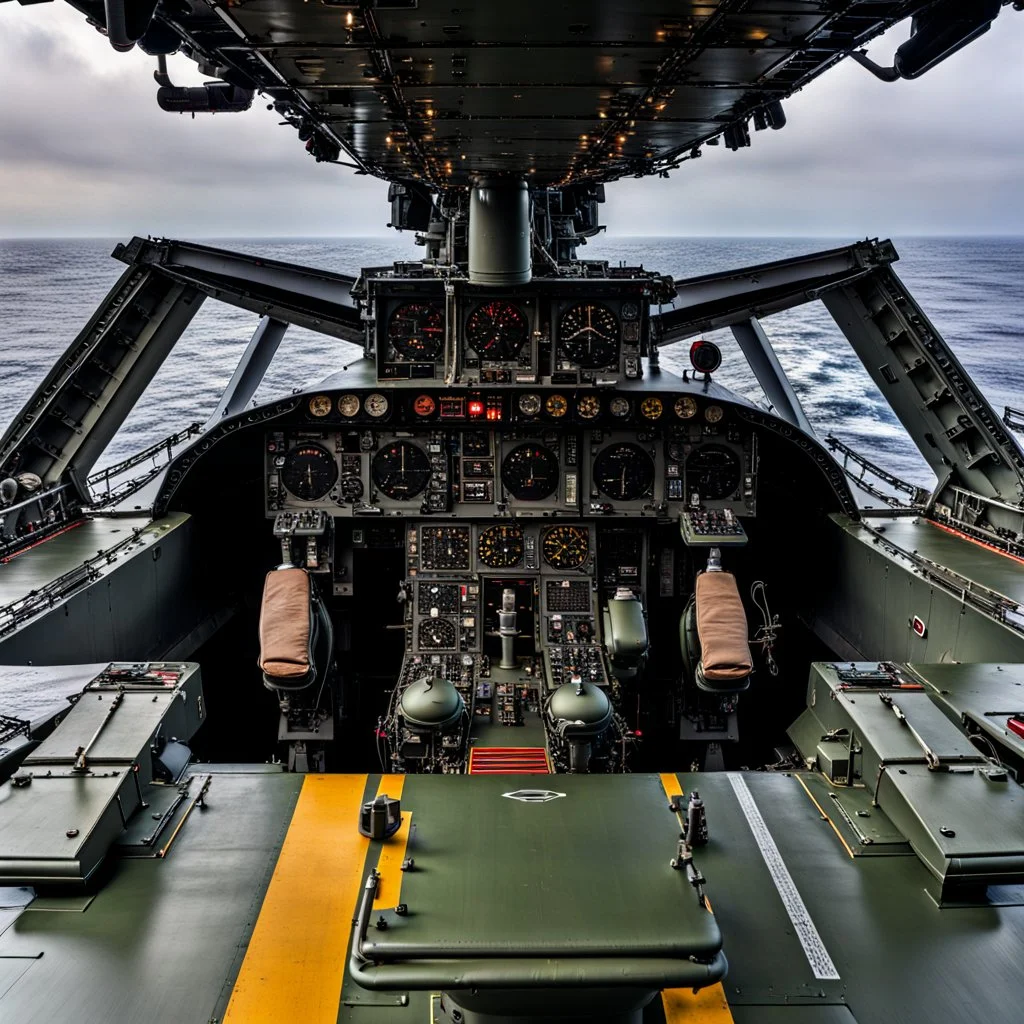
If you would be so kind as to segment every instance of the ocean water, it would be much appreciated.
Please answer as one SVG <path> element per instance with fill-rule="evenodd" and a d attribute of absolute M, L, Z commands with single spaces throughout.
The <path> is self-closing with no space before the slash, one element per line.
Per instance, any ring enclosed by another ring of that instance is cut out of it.
<path fill-rule="evenodd" d="M 894 239 L 901 258 L 896 270 L 1000 415 L 1004 405 L 1024 406 L 1024 238 L 956 238 Z M 0 424 L 6 427 L 58 356 L 68 346 L 121 273 L 123 264 L 108 258 L 116 239 L 0 240 Z M 815 429 L 822 435 L 831 432 L 901 477 L 928 486 L 934 481 L 931 473 L 821 303 L 812 303 L 766 319 L 763 323 Z M 208 299 L 98 464 L 114 462 L 211 413 L 258 320 L 255 315 Z M 851 239 L 617 238 L 602 235 L 580 251 L 583 257 L 620 261 L 682 278 L 770 261 L 847 243 Z M 354 275 L 360 267 L 419 257 L 411 235 L 394 233 L 381 238 L 207 240 L 209 244 Z M 356 347 L 306 330 L 290 328 L 256 397 L 261 401 L 318 381 L 359 354 Z M 756 399 L 762 396 L 729 332 L 717 332 L 725 358 L 716 380 Z M 662 367 L 677 370 L 686 365 L 687 344 L 663 349 Z M 15 706 L 0 693 L 0 712 L 25 714 L 39 710 Z"/>

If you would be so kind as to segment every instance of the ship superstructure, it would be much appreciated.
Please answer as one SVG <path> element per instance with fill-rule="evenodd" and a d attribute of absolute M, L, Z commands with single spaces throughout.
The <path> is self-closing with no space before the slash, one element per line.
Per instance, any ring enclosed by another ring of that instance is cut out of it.
<path fill-rule="evenodd" d="M 1000 3 L 689 4 L 683 14 L 582 4 L 453 9 L 428 3 L 161 3 L 129 7 L 110 0 L 78 6 L 121 48 L 185 52 L 217 80 L 185 90 L 158 68 L 159 105 L 181 112 L 244 110 L 260 91 L 320 161 L 344 161 L 391 181 L 391 224 L 417 233 L 424 257 L 346 276 L 176 240 L 135 238 L 114 249 L 124 274 L 0 440 L 2 674 L 61 673 L 80 691 L 70 707 L 40 723 L 8 723 L 0 753 L 0 872 L 12 910 L 0 912 L 0 1007 L 15 1020 L 161 1020 L 767 1022 L 1013 1019 L 1024 861 L 1019 773 L 1024 765 L 1024 707 L 1015 690 L 1024 652 L 1024 452 L 895 273 L 895 247 L 877 240 L 688 280 L 577 255 L 598 228 L 605 182 L 671 170 L 712 142 L 739 149 L 756 129 L 784 126 L 783 100 L 851 53 L 878 76 L 913 78 L 990 27 Z M 769 342 L 771 314 L 820 300 L 938 479 L 929 493 L 814 432 Z M 255 332 L 211 419 L 97 475 L 94 464 L 204 302 L 225 301 L 254 313 Z M 360 345 L 362 355 L 310 388 L 255 405 L 251 399 L 292 324 Z M 759 405 L 718 384 L 715 330 L 730 329 L 767 399 Z M 876 34 L 912 15 L 915 30 L 886 70 L 858 52 Z M 674 344 L 690 349 L 686 373 L 663 369 L 659 355 Z"/>

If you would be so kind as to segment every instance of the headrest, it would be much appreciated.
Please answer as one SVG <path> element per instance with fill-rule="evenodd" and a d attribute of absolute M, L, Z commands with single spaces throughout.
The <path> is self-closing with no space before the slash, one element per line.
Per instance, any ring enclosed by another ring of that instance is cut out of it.
<path fill-rule="evenodd" d="M 714 682 L 735 682 L 748 676 L 752 670 L 752 660 L 748 643 L 748 625 L 734 576 L 724 571 L 703 572 L 697 577 L 695 589 L 697 627 L 701 648 L 701 663 L 705 679 Z"/>
<path fill-rule="evenodd" d="M 310 670 L 311 594 L 310 580 L 306 570 L 295 567 L 273 570 L 266 577 L 260 614 L 259 633 L 261 649 L 259 667 L 267 677 L 294 680 L 307 675 Z"/>

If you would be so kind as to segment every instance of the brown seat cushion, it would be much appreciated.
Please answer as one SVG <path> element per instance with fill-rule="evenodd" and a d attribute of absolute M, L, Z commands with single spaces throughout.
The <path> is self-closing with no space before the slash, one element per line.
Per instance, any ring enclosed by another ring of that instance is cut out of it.
<path fill-rule="evenodd" d="M 695 582 L 697 627 L 701 648 L 701 662 L 704 676 L 711 681 L 734 681 L 748 676 L 752 669 L 752 660 L 748 643 L 748 628 L 744 610 L 733 574 L 722 571 L 708 571 L 700 574 Z"/>
<path fill-rule="evenodd" d="M 266 675 L 272 678 L 295 679 L 307 675 L 310 669 L 309 653 L 311 622 L 309 579 L 305 570 L 300 568 L 289 568 L 272 571 L 266 575 L 259 625 L 261 651 L 258 665 Z"/>

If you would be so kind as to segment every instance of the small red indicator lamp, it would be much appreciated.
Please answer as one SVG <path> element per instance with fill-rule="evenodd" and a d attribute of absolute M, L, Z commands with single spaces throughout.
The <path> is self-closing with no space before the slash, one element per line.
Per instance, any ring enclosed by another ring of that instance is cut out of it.
<path fill-rule="evenodd" d="M 926 637 L 927 631 L 926 622 L 918 616 L 914 616 L 911 622 L 911 627 L 914 633 L 922 639 Z"/>
<path fill-rule="evenodd" d="M 485 407 L 483 401 L 475 399 L 468 402 L 468 413 L 470 417 L 477 418 L 483 416 Z"/>
<path fill-rule="evenodd" d="M 691 363 L 695 371 L 705 374 L 711 374 L 719 368 L 722 359 L 721 352 L 717 345 L 704 339 L 697 339 L 691 346 L 689 355 Z"/>
<path fill-rule="evenodd" d="M 1009 730 L 1019 737 L 1024 738 L 1024 714 L 1011 716 L 1007 721 L 1007 726 Z"/>

